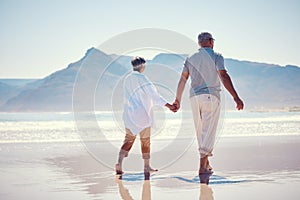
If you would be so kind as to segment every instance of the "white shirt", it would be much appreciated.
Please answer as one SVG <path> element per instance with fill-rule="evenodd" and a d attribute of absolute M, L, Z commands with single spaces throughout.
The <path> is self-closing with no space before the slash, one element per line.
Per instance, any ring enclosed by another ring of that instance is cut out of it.
<path fill-rule="evenodd" d="M 163 107 L 168 102 L 163 98 L 161 97 L 157 91 L 156 87 L 150 81 L 146 76 L 136 71 L 134 71 L 127 75 L 124 81 L 124 109 L 123 118 L 126 129 L 127 128 L 134 134 L 136 135 L 144 129 L 153 125 L 153 118 L 152 109 L 153 105 L 157 105 Z"/>

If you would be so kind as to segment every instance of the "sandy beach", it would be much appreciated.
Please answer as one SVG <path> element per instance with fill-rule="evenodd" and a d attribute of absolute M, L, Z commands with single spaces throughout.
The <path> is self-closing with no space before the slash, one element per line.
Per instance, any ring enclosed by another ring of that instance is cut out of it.
<path fill-rule="evenodd" d="M 0 171 L 1 177 L 0 188 L 0 197 L 4 200 L 29 199 L 161 199 L 225 199 L 299 199 L 300 194 L 298 189 L 300 185 L 300 157 L 297 155 L 300 149 L 300 136 L 268 136 L 266 137 L 223 137 L 217 143 L 211 163 L 214 168 L 213 176 L 198 177 L 197 173 L 198 157 L 195 143 L 193 143 L 181 157 L 170 165 L 150 175 L 149 180 L 145 180 L 141 158 L 136 154 L 124 161 L 124 173 L 122 177 L 116 176 L 112 168 L 103 165 L 87 152 L 85 146 L 81 143 L 35 143 L 1 144 L 0 149 Z M 156 154 L 155 162 L 166 160 L 170 152 Z M 106 155 L 115 161 L 116 157 L 115 151 L 111 152 L 107 150 Z M 158 141 L 153 141 L 153 146 Z M 134 146 L 139 146 L 138 142 Z"/>

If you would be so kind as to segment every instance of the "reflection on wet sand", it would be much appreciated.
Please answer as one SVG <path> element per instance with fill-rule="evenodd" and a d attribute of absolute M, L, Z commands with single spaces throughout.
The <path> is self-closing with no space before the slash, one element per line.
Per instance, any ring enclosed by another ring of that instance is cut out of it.
<path fill-rule="evenodd" d="M 134 195 L 142 193 L 142 199 L 151 199 L 151 188 L 150 179 L 155 186 L 152 190 L 152 196 L 158 196 L 166 191 L 173 191 L 168 194 L 171 199 L 177 198 L 182 191 L 186 193 L 186 198 L 195 196 L 202 200 L 209 200 L 214 199 L 212 189 L 207 185 L 240 183 L 247 182 L 247 180 L 241 179 L 229 179 L 222 176 L 207 174 L 202 174 L 199 176 L 194 176 L 194 172 L 190 171 L 185 172 L 181 171 L 174 174 L 169 174 L 164 172 L 149 174 L 145 174 L 144 172 L 123 174 L 122 177 L 118 177 L 116 185 L 115 175 L 112 170 L 106 169 L 90 156 L 58 157 L 50 158 L 46 160 L 48 165 L 52 166 L 55 172 L 63 172 L 58 174 L 58 178 L 68 183 L 69 184 L 57 185 L 59 191 L 66 190 L 80 190 L 89 195 L 90 199 L 97 199 L 101 198 L 108 199 L 114 199 L 118 198 L 127 199 L 137 199 Z M 127 183 L 130 185 L 135 185 L 131 192 L 125 187 Z"/>
<path fill-rule="evenodd" d="M 130 194 L 127 188 L 124 187 L 121 175 L 119 178 L 117 175 L 116 179 L 117 185 L 118 183 L 119 191 L 120 195 L 122 199 L 127 200 L 133 200 L 133 198 Z"/>
<path fill-rule="evenodd" d="M 202 200 L 212 200 L 214 199 L 213 194 L 213 193 L 212 189 L 208 186 L 210 178 L 210 176 L 213 174 L 201 174 L 200 176 L 199 174 L 200 186 L 200 195 L 199 199 Z"/>
<path fill-rule="evenodd" d="M 116 181 L 118 185 L 119 189 L 119 191 L 120 195 L 123 200 L 133 200 L 133 198 L 130 194 L 128 189 L 124 187 L 122 179 L 122 176 L 116 176 Z M 151 200 L 151 186 L 148 174 L 145 174 L 145 179 L 143 184 L 142 193 L 142 200 Z"/>
<path fill-rule="evenodd" d="M 211 174 L 201 174 L 200 176 L 199 174 L 200 190 L 200 195 L 199 199 L 202 200 L 212 200 L 214 199 L 212 190 L 208 185 Z M 130 200 L 134 199 L 131 195 L 129 191 L 123 184 L 122 176 L 116 176 L 116 181 L 118 185 L 120 195 L 123 200 Z M 142 200 L 151 200 L 151 186 L 149 178 L 149 174 L 144 174 L 144 178 L 145 178 L 143 185 L 142 192 Z"/>
<path fill-rule="evenodd" d="M 81 188 L 81 190 L 86 192 L 92 196 L 90 197 L 97 197 L 98 195 L 105 194 L 108 189 L 115 185 L 114 180 L 109 177 L 111 177 L 111 173 L 90 156 L 75 156 L 73 157 L 61 157 L 51 158 L 47 159 L 47 163 L 51 166 L 55 166 L 59 168 L 59 170 L 66 174 L 71 178 L 70 182 L 74 185 L 76 185 Z M 61 177 L 61 179 L 65 179 L 65 177 Z"/>
<path fill-rule="evenodd" d="M 206 184 L 200 184 L 200 195 L 199 199 L 202 200 L 212 200 L 214 199 L 213 194 L 213 192 L 211 188 Z"/>

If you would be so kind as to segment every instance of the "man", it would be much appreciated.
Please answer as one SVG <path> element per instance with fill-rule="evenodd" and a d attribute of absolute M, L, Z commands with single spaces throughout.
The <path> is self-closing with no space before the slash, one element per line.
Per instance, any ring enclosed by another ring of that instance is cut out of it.
<path fill-rule="evenodd" d="M 128 152 L 129 152 L 135 140 L 137 134 L 140 134 L 140 140 L 141 144 L 142 156 L 144 160 L 144 170 L 145 174 L 154 171 L 158 171 L 150 167 L 150 132 L 153 120 L 152 117 L 152 109 L 153 105 L 164 106 L 175 112 L 176 111 L 176 107 L 167 103 L 167 101 L 159 95 L 155 87 L 143 73 L 145 69 L 145 59 L 141 57 L 135 57 L 131 62 L 133 67 L 133 71 L 125 78 L 124 83 L 124 109 L 123 118 L 126 130 L 125 139 L 119 153 L 118 163 L 116 165 L 116 174 L 122 174 L 122 163 L 124 158 L 128 156 Z"/>
<path fill-rule="evenodd" d="M 215 140 L 216 132 L 220 111 L 220 85 L 219 76 L 225 88 L 226 88 L 231 95 L 236 104 L 236 108 L 239 110 L 243 109 L 243 102 L 239 97 L 224 66 L 224 59 L 222 55 L 214 52 L 213 48 L 214 46 L 214 39 L 210 33 L 206 32 L 203 32 L 198 35 L 198 43 L 200 47 L 199 51 L 186 59 L 182 73 L 178 84 L 176 98 L 174 104 L 179 110 L 182 94 L 187 80 L 191 76 L 191 81 L 190 100 L 197 137 L 200 156 L 200 160 L 199 175 L 205 173 L 212 173 L 212 167 L 209 165 L 208 156 L 212 156 L 212 152 Z"/>

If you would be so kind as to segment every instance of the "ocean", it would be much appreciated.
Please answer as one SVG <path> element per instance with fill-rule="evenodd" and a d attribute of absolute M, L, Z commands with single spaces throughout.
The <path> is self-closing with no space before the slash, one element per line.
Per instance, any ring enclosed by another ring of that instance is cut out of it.
<path fill-rule="evenodd" d="M 184 199 L 196 199 L 199 195 L 208 196 L 203 189 L 206 184 L 199 184 L 199 178 L 197 174 L 199 159 L 192 118 L 190 113 L 181 113 L 159 112 L 155 113 L 156 125 L 152 132 L 151 145 L 151 165 L 160 170 L 150 176 L 151 181 L 144 181 L 143 165 L 139 142 L 137 140 L 123 166 L 125 173 L 122 180 L 115 176 L 114 169 L 120 147 L 124 138 L 124 129 L 121 118 L 122 112 L 98 112 L 93 114 L 87 113 L 80 115 L 72 113 L 0 113 L 0 199 L 122 199 L 129 191 L 134 199 L 141 199 L 142 194 L 150 194 L 149 199 Z M 222 114 L 218 135 L 219 139 L 210 161 L 215 170 L 210 182 L 211 191 L 216 199 L 229 199 L 233 196 L 238 196 L 240 200 L 257 193 L 262 194 L 268 199 L 283 199 L 287 196 L 291 199 L 298 199 L 299 194 L 298 190 L 300 177 L 299 163 L 300 125 L 300 112 L 226 112 Z"/>
<path fill-rule="evenodd" d="M 0 143 L 41 143 L 64 142 L 79 142 L 85 139 L 88 134 L 90 140 L 123 140 L 124 134 L 124 127 L 122 121 L 122 113 L 98 112 L 92 115 L 96 124 L 90 131 L 82 130 L 79 122 L 75 118 L 73 113 L 0 113 Z M 300 112 L 243 112 L 232 111 L 223 113 L 219 122 L 218 137 L 264 136 L 289 135 L 300 135 Z M 155 127 L 152 132 L 152 140 L 158 140 L 180 138 L 186 138 L 195 137 L 192 118 L 190 114 L 163 112 L 163 115 L 159 114 L 155 114 Z"/>

